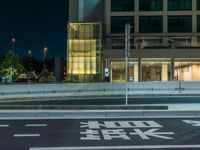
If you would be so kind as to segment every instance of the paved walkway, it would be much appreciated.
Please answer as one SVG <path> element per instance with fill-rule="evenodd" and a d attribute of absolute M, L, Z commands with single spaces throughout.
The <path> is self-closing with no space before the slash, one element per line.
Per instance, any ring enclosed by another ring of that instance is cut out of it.
<path fill-rule="evenodd" d="M 168 110 L 179 111 L 187 111 L 185 110 L 189 111 L 192 111 L 197 110 L 195 111 L 200 111 L 200 104 L 168 104 Z"/>

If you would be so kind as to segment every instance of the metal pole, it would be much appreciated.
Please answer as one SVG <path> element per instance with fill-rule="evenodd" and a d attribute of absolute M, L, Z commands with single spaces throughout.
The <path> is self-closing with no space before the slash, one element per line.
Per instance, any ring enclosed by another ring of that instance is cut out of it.
<path fill-rule="evenodd" d="M 15 38 L 12 38 L 13 50 L 14 53 L 15 45 L 15 40 L 16 42 Z"/>
<path fill-rule="evenodd" d="M 43 52 L 44 50 L 44 67 L 46 67 L 46 57 L 48 49 L 47 47 L 44 47 Z"/>
<path fill-rule="evenodd" d="M 128 106 L 128 57 L 126 57 L 126 104 L 124 105 Z"/>
<path fill-rule="evenodd" d="M 13 80 L 13 74 L 12 70 L 13 68 L 11 63 L 11 73 L 10 75 L 11 77 L 10 81 L 12 84 Z M 10 39 L 12 40 L 13 48 L 13 52 L 14 54 L 15 46 L 15 40 L 16 42 L 15 38 Z"/>
<path fill-rule="evenodd" d="M 125 27 L 125 65 L 126 63 L 125 68 L 125 82 L 126 86 L 125 90 L 126 96 L 125 105 L 128 106 L 128 58 L 130 55 L 130 33 L 131 27 L 129 23 L 127 23 Z"/>

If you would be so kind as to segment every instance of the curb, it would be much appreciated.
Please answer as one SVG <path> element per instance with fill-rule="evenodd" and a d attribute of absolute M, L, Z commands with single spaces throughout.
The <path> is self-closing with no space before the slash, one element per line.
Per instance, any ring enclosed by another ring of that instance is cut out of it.
<path fill-rule="evenodd" d="M 58 110 L 52 111 L 39 110 L 35 111 L 22 111 L 16 110 L 14 111 L 6 110 L 4 111 L 0 111 L 0 119 L 3 120 L 22 119 L 79 119 L 98 118 L 200 118 L 200 111 L 164 111 L 166 110 L 160 111 L 143 111 L 123 110 L 80 110 L 56 111 Z"/>
<path fill-rule="evenodd" d="M 92 99 L 96 98 L 97 99 L 106 99 L 121 98 L 125 98 L 125 95 L 99 95 L 93 96 L 95 95 L 89 96 L 90 95 L 80 96 L 57 96 L 53 95 L 51 96 L 40 96 L 30 97 L 15 97 L 17 96 L 9 97 L 1 96 L 0 99 L 0 103 L 9 102 L 21 102 L 38 101 L 43 101 L 60 100 L 73 100 L 80 99 L 78 100 Z M 180 93 L 182 94 L 142 94 L 128 95 L 129 98 L 162 98 L 160 97 L 165 98 L 182 97 L 200 97 L 200 94 L 184 94 Z"/>

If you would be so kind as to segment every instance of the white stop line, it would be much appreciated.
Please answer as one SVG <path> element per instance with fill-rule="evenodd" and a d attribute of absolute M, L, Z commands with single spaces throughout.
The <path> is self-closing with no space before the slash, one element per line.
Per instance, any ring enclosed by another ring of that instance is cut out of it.
<path fill-rule="evenodd" d="M 47 147 L 41 148 L 43 147 L 37 148 L 31 148 L 28 150 L 106 150 L 104 149 L 109 150 L 118 150 L 125 149 L 123 150 L 128 149 L 128 150 L 131 149 L 177 149 L 194 148 L 198 148 L 199 150 L 200 146 L 200 145 L 151 145 L 147 146 L 105 146 L 83 147 L 82 146 L 78 147 Z"/>

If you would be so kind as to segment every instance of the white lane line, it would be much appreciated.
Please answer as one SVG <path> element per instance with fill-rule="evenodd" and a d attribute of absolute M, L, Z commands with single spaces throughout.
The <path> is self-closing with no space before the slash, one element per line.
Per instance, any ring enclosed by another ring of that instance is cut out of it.
<path fill-rule="evenodd" d="M 200 145 L 150 145 L 148 146 L 102 146 L 80 147 L 82 146 L 78 147 L 47 147 L 41 148 L 43 147 L 39 148 L 31 148 L 28 150 L 113 150 L 130 149 L 175 149 L 179 148 L 177 149 L 192 148 L 198 148 L 199 150 L 200 146 Z"/>
<path fill-rule="evenodd" d="M 41 135 L 39 134 L 14 134 L 13 137 L 39 137 Z"/>
<path fill-rule="evenodd" d="M 0 129 L 2 127 L 9 127 L 9 125 L 0 125 Z"/>
<path fill-rule="evenodd" d="M 25 127 L 47 127 L 47 124 L 26 124 Z"/>

